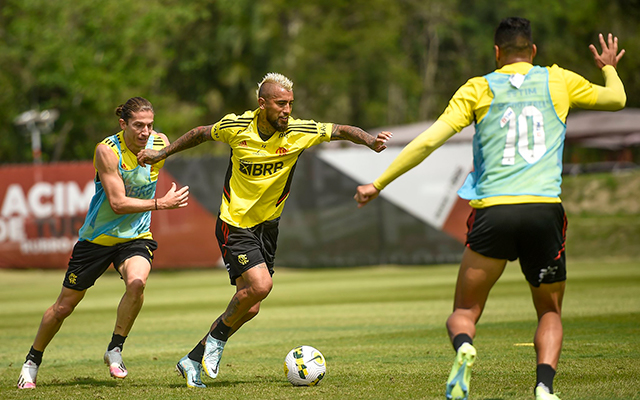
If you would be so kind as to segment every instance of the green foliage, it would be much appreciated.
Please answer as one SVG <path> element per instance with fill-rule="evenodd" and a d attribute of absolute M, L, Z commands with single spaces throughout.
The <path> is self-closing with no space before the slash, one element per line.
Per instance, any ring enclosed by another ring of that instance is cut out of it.
<path fill-rule="evenodd" d="M 586 174 L 575 176 L 564 176 L 563 179 L 561 196 L 568 215 L 577 217 L 590 216 L 614 216 L 631 217 L 640 216 L 640 170 L 628 170 L 615 173 Z"/>
<path fill-rule="evenodd" d="M 73 125 L 65 139 L 62 159 L 90 159 L 96 142 L 105 136 L 118 131 L 117 118 L 114 113 L 115 107 L 130 97 L 139 95 L 151 98 L 161 97 L 161 83 L 173 54 L 173 49 L 166 44 L 185 19 L 178 2 L 159 4 L 152 1 L 131 3 L 124 7 L 115 2 L 95 2 L 90 0 L 62 1 L 31 0 L 27 1 L 10 1 L 1 9 L 4 29 L 0 60 L 1 65 L 10 64 L 15 67 L 0 73 L 10 83 L 9 96 L 2 94 L 0 104 L 13 104 L 9 108 L 13 115 L 7 115 L 3 127 L 2 138 L 21 134 L 11 123 L 12 117 L 29 108 L 43 109 L 56 108 L 62 113 L 57 127 L 69 122 Z M 0 158 L 6 161 L 24 161 L 24 151 L 18 153 L 3 144 L 0 148 Z M 43 157 L 47 161 L 51 151 L 45 147 Z"/>
<path fill-rule="evenodd" d="M 8 0 L 0 3 L 0 134 L 0 163 L 31 161 L 30 140 L 13 123 L 14 118 L 26 110 L 56 108 L 61 112 L 53 133 L 42 138 L 44 161 L 90 159 L 95 143 L 118 129 L 114 108 L 133 96 L 146 96 L 156 106 L 156 127 L 174 139 L 193 126 L 214 122 L 227 113 L 255 108 L 255 85 L 268 71 L 279 71 L 291 77 L 296 84 L 296 117 L 358 125 L 365 128 L 413 122 L 438 116 L 457 87 L 473 76 L 489 72 L 494 68 L 493 35 L 496 24 L 505 16 L 519 15 L 531 19 L 539 52 L 536 61 L 543 65 L 555 63 L 576 71 L 598 84 L 603 81 L 586 46 L 597 41 L 597 33 L 613 31 L 627 52 L 618 69 L 629 94 L 639 91 L 640 81 L 635 67 L 640 63 L 640 39 L 637 24 L 640 14 L 637 1 L 571 0 L 542 0 L 537 2 L 476 0 L 395 0 L 320 0 L 306 1 L 194 0 L 187 2 L 172 0 L 141 0 L 132 3 L 84 0 Z M 628 106 L 638 106 L 638 99 L 629 95 Z M 212 151 L 209 147 L 188 154 Z"/>
<path fill-rule="evenodd" d="M 224 269 L 179 272 L 153 271 L 145 292 L 145 304 L 126 343 L 123 355 L 130 374 L 124 381 L 111 380 L 101 358 L 112 333 L 116 305 L 124 287 L 112 270 L 100 279 L 69 318 L 46 351 L 35 390 L 18 391 L 15 387 L 19 370 L 35 334 L 42 314 L 59 293 L 62 271 L 0 271 L 0 327 L 4 344 L 0 349 L 0 398 L 5 399 L 198 399 L 207 398 L 240 399 L 442 399 L 453 356 L 444 325 L 450 312 L 457 268 L 453 265 L 429 267 L 386 267 L 327 270 L 291 270 L 279 268 L 274 276 L 274 289 L 262 305 L 260 315 L 235 334 L 226 346 L 218 379 L 203 378 L 206 390 L 188 389 L 173 371 L 176 361 L 194 346 L 225 306 L 233 292 Z M 565 337 L 555 387 L 561 398 L 598 400 L 640 399 L 636 384 L 640 371 L 637 333 L 640 320 L 640 272 L 636 262 L 571 262 L 563 313 Z M 491 295 L 477 331 L 475 343 L 479 353 L 471 382 L 472 397 L 479 399 L 531 399 L 535 375 L 535 356 L 531 342 L 536 322 L 528 288 L 517 265 L 510 263 Z M 292 387 L 285 379 L 282 362 L 289 349 L 304 343 L 317 347 L 327 358 L 328 374 L 318 387 Z"/>
<path fill-rule="evenodd" d="M 640 255 L 640 202 L 640 171 L 635 170 L 613 174 L 588 174 L 564 177 L 562 187 L 563 192 L 561 196 L 568 218 L 567 241 L 567 254 L 569 258 L 591 259 L 604 256 L 619 259 L 638 259 Z"/>

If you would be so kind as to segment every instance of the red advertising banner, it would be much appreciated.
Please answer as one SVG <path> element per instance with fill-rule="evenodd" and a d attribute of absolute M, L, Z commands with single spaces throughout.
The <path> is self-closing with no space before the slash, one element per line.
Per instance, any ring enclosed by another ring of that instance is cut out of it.
<path fill-rule="evenodd" d="M 77 240 L 78 229 L 82 226 L 94 189 L 93 177 L 94 169 L 91 162 L 74 162 L 39 165 L 18 165 L 0 166 L 0 268 L 66 268 L 72 248 Z M 154 268 L 210 267 L 219 264 L 220 255 L 214 235 L 216 218 L 200 205 L 194 197 L 190 196 L 189 205 L 184 209 L 153 212 L 151 229 L 155 240 L 160 244 L 155 254 Z M 163 196 L 175 179 L 162 169 L 157 188 L 157 197 Z M 180 181 L 175 183 L 181 188 Z"/>

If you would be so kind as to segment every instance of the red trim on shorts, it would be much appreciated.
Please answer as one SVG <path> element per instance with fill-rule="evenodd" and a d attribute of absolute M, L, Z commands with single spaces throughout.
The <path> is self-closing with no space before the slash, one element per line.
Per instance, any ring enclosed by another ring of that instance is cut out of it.
<path fill-rule="evenodd" d="M 226 246 L 226 245 L 228 242 L 229 233 L 229 229 L 228 224 L 224 221 L 221 220 L 221 229 L 223 234 L 224 240 L 224 244 L 225 246 L 223 246 L 224 250 L 223 251 L 223 256 L 226 256 L 226 251 L 227 253 Z"/>
<path fill-rule="evenodd" d="M 476 216 L 476 211 L 478 211 L 474 208 L 473 208 L 467 220 L 467 236 L 472 231 Z"/>
<path fill-rule="evenodd" d="M 560 259 L 562 254 L 565 250 L 566 238 L 566 234 L 568 222 L 567 218 L 565 213 L 563 216 L 563 221 L 562 236 L 563 240 L 562 243 L 561 248 L 558 253 L 554 260 L 556 260 Z"/>

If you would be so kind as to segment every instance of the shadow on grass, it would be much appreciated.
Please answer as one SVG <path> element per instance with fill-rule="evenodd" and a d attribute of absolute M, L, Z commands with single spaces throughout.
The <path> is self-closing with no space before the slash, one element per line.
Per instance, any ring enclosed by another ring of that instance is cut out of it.
<path fill-rule="evenodd" d="M 264 384 L 264 383 L 273 384 L 279 384 L 283 387 L 289 387 L 292 385 L 287 382 L 283 382 L 283 380 L 275 377 L 271 377 L 255 376 L 257 377 L 239 380 L 221 380 L 217 379 L 214 381 L 210 379 L 203 379 L 203 383 L 209 388 L 230 388 L 247 385 Z M 181 383 L 172 383 L 166 386 L 170 388 L 175 388 L 186 387 L 183 378 Z"/>
<path fill-rule="evenodd" d="M 119 382 L 112 379 L 97 379 L 90 377 L 74 377 L 70 380 L 63 381 L 54 378 L 46 384 L 47 386 L 68 387 L 73 386 L 75 387 L 79 385 L 94 386 L 113 387 L 117 387 L 119 384 Z"/>

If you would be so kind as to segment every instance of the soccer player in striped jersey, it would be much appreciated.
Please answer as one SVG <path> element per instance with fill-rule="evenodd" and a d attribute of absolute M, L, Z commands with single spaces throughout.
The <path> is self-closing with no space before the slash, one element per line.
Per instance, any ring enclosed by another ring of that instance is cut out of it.
<path fill-rule="evenodd" d="M 562 167 L 562 152 L 566 130 L 565 123 L 570 108 L 577 107 L 588 109 L 613 111 L 622 109 L 627 101 L 624 88 L 615 68 L 625 50 L 618 52 L 618 39 L 609 34 L 607 40 L 600 34 L 601 55 L 592 44 L 590 49 L 604 76 L 605 86 L 594 85 L 576 73 L 556 66 L 542 67 L 532 65 L 537 49 L 533 43 L 529 21 L 522 18 L 507 18 L 501 22 L 495 33 L 495 53 L 498 69 L 489 74 L 471 79 L 455 93 L 445 111 L 432 126 L 407 145 L 385 172 L 372 183 L 358 187 L 355 197 L 360 207 L 372 200 L 392 181 L 418 164 L 453 135 L 475 121 L 475 133 L 473 141 L 474 168 L 457 194 L 469 200 L 473 210 L 468 220 L 468 233 L 457 282 L 453 312 L 447 322 L 447 330 L 457 354 L 446 387 L 447 399 L 467 399 L 471 368 L 476 356 L 473 340 L 478 322 L 491 289 L 501 275 L 508 260 L 519 259 L 522 271 L 528 281 L 538 319 L 534 342 L 537 355 L 537 378 L 534 393 L 537 400 L 558 400 L 552 389 L 560 353 L 563 335 L 561 309 L 566 280 L 565 249 L 566 217 L 559 197 Z"/>
<path fill-rule="evenodd" d="M 193 350 L 179 361 L 176 368 L 184 376 L 188 387 L 204 387 L 200 379 L 202 368 L 212 378 L 216 378 L 223 349 L 229 337 L 248 321 L 257 315 L 262 301 L 271 292 L 278 232 L 279 219 L 289 194 L 297 160 L 305 149 L 329 140 L 346 140 L 367 146 L 377 152 L 384 150 L 391 133 L 385 131 L 374 137 L 358 127 L 295 119 L 291 115 L 294 100 L 293 83 L 282 74 L 268 73 L 258 85 L 257 94 L 258 108 L 239 115 L 229 114 L 214 124 L 192 129 L 167 147 L 157 151 L 148 149 L 138 154 L 139 165 L 153 164 L 175 153 L 211 140 L 227 143 L 231 149 L 230 162 L 225 176 L 221 206 L 216 228 L 216 235 L 232 284 L 236 286 L 236 291 L 227 308 L 212 325 L 208 333 Z"/>
<path fill-rule="evenodd" d="M 142 97 L 133 97 L 116 109 L 121 131 L 102 140 L 95 148 L 94 161 L 95 172 L 94 179 L 96 192 L 92 198 L 84 223 L 79 232 L 79 239 L 73 250 L 60 295 L 54 304 L 45 311 L 38 332 L 21 371 L 18 383 L 20 389 L 35 388 L 38 369 L 41 363 L 44 350 L 61 327 L 64 321 L 85 296 L 86 292 L 112 263 L 125 282 L 125 292 L 118 306 L 115 327 L 104 358 L 112 377 L 123 379 L 128 373 L 121 356 L 123 345 L 143 304 L 143 294 L 157 244 L 153 239 L 150 229 L 151 211 L 186 207 L 188 198 L 188 186 L 177 190 L 175 183 L 162 198 L 155 198 L 158 175 L 163 163 L 145 167 L 138 166 L 136 156 L 144 148 L 159 150 L 168 144 L 167 136 L 153 131 L 154 111 L 150 102 Z"/>

